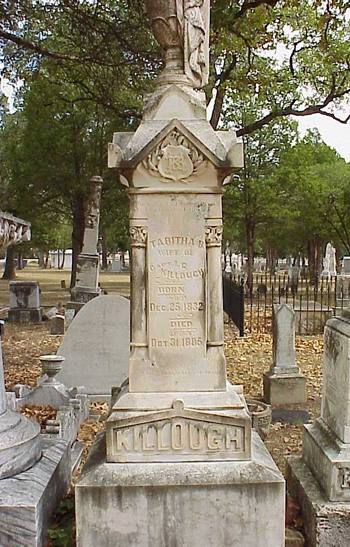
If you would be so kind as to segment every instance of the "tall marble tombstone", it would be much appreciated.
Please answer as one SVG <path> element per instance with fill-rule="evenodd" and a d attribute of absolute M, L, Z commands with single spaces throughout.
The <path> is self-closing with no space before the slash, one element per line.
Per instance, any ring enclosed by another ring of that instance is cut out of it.
<path fill-rule="evenodd" d="M 313 424 L 304 425 L 303 450 L 302 457 L 287 457 L 287 475 L 288 487 L 293 496 L 298 499 L 302 509 L 305 533 L 310 546 L 329 547 L 350 545 L 350 372 L 350 309 L 345 309 L 341 316 L 331 318 L 326 324 L 324 336 L 324 357 L 321 414 Z"/>
<path fill-rule="evenodd" d="M 99 227 L 100 209 L 101 191 L 103 179 L 98 176 L 93 176 L 90 181 L 90 194 L 86 212 L 85 227 L 82 252 L 78 255 L 76 284 L 72 290 L 72 301 L 83 304 L 100 295 L 100 290 L 98 286 L 99 268 L 99 256 L 98 249 Z"/>
<path fill-rule="evenodd" d="M 295 313 L 292 307 L 286 304 L 274 304 L 272 321 L 273 331 L 273 360 L 270 370 L 263 376 L 264 400 L 271 405 L 284 405 L 305 403 L 307 399 L 306 386 L 306 378 L 302 375 L 296 362 L 295 347 Z"/>
<path fill-rule="evenodd" d="M 284 545 L 284 480 L 260 440 L 254 432 L 241 387 L 227 383 L 224 347 L 221 258 L 222 226 L 222 184 L 243 165 L 242 144 L 233 132 L 214 131 L 207 121 L 205 95 L 200 89 L 207 81 L 209 58 L 209 1 L 147 0 L 146 6 L 154 34 L 164 50 L 165 68 L 158 80 L 155 92 L 146 101 L 142 122 L 135 133 L 116 133 L 109 148 L 109 166 L 117 171 L 128 188 L 130 200 L 131 276 L 131 350 L 129 364 L 129 383 L 115 391 L 107 424 L 105 452 L 102 441 L 97 443 L 76 490 L 77 512 L 77 542 L 79 546 L 102 545 L 162 546 L 179 545 L 195 547 L 205 545 L 214 547 L 240 545 L 251 547 Z"/>

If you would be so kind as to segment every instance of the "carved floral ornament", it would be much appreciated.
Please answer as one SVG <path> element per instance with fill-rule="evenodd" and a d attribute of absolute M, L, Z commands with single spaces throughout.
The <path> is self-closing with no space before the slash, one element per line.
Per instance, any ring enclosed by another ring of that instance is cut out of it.
<path fill-rule="evenodd" d="M 143 166 L 148 172 L 152 176 L 170 181 L 183 182 L 187 182 L 190 177 L 199 174 L 206 167 L 207 161 L 202 154 L 185 136 L 181 134 L 175 129 L 168 135 L 163 140 L 147 158 L 142 162 Z"/>
<path fill-rule="evenodd" d="M 205 231 L 206 245 L 209 246 L 221 246 L 223 230 L 223 226 L 207 226 Z"/>
<path fill-rule="evenodd" d="M 135 246 L 139 245 L 140 246 L 145 246 L 147 241 L 147 228 L 143 226 L 131 226 L 130 228 L 130 232 L 131 244 Z"/>

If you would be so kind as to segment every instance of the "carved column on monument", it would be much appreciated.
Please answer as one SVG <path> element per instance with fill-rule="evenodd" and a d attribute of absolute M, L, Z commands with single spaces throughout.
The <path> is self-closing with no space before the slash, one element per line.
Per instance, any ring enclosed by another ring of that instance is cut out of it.
<path fill-rule="evenodd" d="M 85 218 L 85 228 L 82 252 L 79 254 L 77 262 L 77 273 L 75 286 L 72 290 L 72 301 L 83 304 L 100 295 L 100 290 L 98 286 L 99 266 L 98 240 L 99 236 L 100 202 L 103 179 L 98 176 L 93 176 L 90 181 L 91 188 Z"/>
<path fill-rule="evenodd" d="M 207 262 L 208 305 L 208 338 L 207 342 L 208 352 L 208 358 L 214 357 L 225 363 L 224 350 L 223 308 L 223 295 L 222 284 L 221 261 L 222 235 L 223 234 L 222 219 L 211 219 L 207 221 L 206 234 Z M 226 381 L 226 371 L 224 366 L 222 370 L 224 377 L 224 381 Z"/>
<path fill-rule="evenodd" d="M 148 346 L 147 339 L 146 290 L 146 281 L 147 277 L 146 270 L 146 266 L 147 237 L 148 231 L 146 221 L 134 220 L 130 220 L 130 227 L 131 257 L 131 337 L 130 347 L 131 351 L 130 361 L 131 363 L 138 360 L 145 361 L 148 357 L 147 350 Z"/>

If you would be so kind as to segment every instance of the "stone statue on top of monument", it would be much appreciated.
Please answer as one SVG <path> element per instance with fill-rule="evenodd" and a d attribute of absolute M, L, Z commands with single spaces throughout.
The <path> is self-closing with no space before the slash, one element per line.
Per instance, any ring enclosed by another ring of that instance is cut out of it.
<path fill-rule="evenodd" d="M 209 18 L 210 6 L 208 0 L 146 0 L 146 6 L 150 18 L 154 35 L 164 51 L 165 63 L 165 76 L 173 73 L 184 74 L 194 88 L 201 88 L 208 83 L 209 65 Z"/>

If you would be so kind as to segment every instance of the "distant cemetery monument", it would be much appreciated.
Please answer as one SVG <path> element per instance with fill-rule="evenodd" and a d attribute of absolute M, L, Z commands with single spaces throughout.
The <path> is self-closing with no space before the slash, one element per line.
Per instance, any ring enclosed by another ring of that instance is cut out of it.
<path fill-rule="evenodd" d="M 18 244 L 26 241 L 30 241 L 31 237 L 31 224 L 24 220 L 20 219 L 0 210 L 0 249 L 4 250 L 9 246 Z"/>
<path fill-rule="evenodd" d="M 62 496 L 67 492 L 71 477 L 69 445 L 64 441 L 52 440 L 40 435 L 40 425 L 9 407 L 7 395 L 5 391 L 4 372 L 0 337 L 0 546 L 12 547 L 23 545 L 31 547 L 43 544 L 50 516 Z M 30 224 L 0 211 L 0 251 L 11 245 L 30 240 Z"/>
<path fill-rule="evenodd" d="M 130 199 L 131 277 L 131 320 L 129 382 L 115 388 L 112 393 L 112 410 L 107 422 L 106 437 L 97 440 L 76 489 L 77 543 L 78 547 L 125 545 L 136 547 L 173 545 L 221 547 L 240 544 L 246 547 L 282 547 L 284 543 L 285 484 L 282 476 L 252 425 L 242 387 L 227 382 L 224 342 L 221 263 L 222 227 L 222 187 L 243 165 L 243 148 L 234 131 L 215 131 L 207 121 L 205 94 L 200 90 L 208 82 L 209 62 L 209 25 L 210 1 L 147 0 L 146 5 L 153 32 L 164 53 L 165 68 L 158 78 L 155 91 L 146 101 L 142 121 L 135 133 L 115 133 L 109 148 L 109 165 L 127 186 Z"/>
<path fill-rule="evenodd" d="M 66 322 L 68 326 L 80 309 L 88 302 L 102 293 L 99 287 L 99 255 L 98 248 L 101 194 L 103 179 L 98 176 L 93 176 L 90 181 L 90 191 L 85 213 L 85 226 L 82 251 L 79 255 L 77 261 L 77 268 L 75 285 L 71 291 L 71 301 L 66 304 Z"/>

